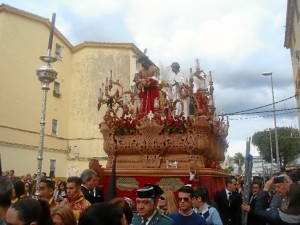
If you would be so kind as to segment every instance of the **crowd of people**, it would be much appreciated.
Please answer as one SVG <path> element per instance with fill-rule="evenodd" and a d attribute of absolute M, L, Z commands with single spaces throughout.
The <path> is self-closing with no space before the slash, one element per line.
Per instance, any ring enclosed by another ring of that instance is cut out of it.
<path fill-rule="evenodd" d="M 180 188 L 175 193 L 170 190 L 163 190 L 156 184 L 146 184 L 136 191 L 136 200 L 121 196 L 105 201 L 102 189 L 97 186 L 97 173 L 91 169 L 85 169 L 79 177 L 69 177 L 64 181 L 55 182 L 48 178 L 42 177 L 38 188 L 35 187 L 35 180 L 29 176 L 19 178 L 14 175 L 13 170 L 8 173 L 4 173 L 0 178 L 0 224 L 15 225 L 23 224 L 38 225 L 128 225 L 206 225 L 239 225 L 243 224 L 254 225 L 293 225 L 300 224 L 300 173 L 296 172 L 288 174 L 284 173 L 276 175 L 263 184 L 262 180 L 256 178 L 252 180 L 249 201 L 245 202 L 243 195 L 244 188 L 238 185 L 244 183 L 238 177 L 230 176 L 225 179 L 225 188 L 215 193 L 213 201 L 206 185 L 192 187 L 192 181 L 195 174 L 190 173 L 190 182 Z"/>

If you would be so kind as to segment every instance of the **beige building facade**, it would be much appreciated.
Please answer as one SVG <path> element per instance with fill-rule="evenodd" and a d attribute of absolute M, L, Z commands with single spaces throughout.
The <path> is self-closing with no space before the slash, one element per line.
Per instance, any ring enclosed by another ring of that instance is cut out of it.
<path fill-rule="evenodd" d="M 290 49 L 291 60 L 292 64 L 293 71 L 293 75 L 295 87 L 296 100 L 297 106 L 299 109 L 300 105 L 300 0 L 288 0 L 287 3 L 286 27 L 285 32 L 285 36 L 284 47 Z M 298 110 L 298 126 L 300 129 L 300 111 Z"/>
<path fill-rule="evenodd" d="M 48 174 L 55 169 L 55 174 L 58 178 L 73 174 L 79 174 L 81 170 L 87 168 L 89 159 L 97 157 L 102 165 L 106 165 L 106 155 L 103 149 L 103 140 L 98 127 L 105 109 L 97 110 L 99 90 L 112 70 L 112 80 L 119 80 L 125 90 L 129 90 L 134 76 L 140 66 L 137 60 L 143 53 L 132 43 L 114 43 L 86 42 L 73 46 L 59 30 L 55 29 L 53 41 L 52 56 L 56 55 L 59 60 L 51 65 L 58 71 L 57 79 L 50 86 L 47 97 L 46 121 L 44 141 L 43 164 L 42 170 Z M 44 64 L 38 57 L 46 55 L 51 24 L 48 19 L 2 4 L 0 8 L 0 113 L 0 151 L 2 162 L 2 170 L 14 169 L 17 176 L 21 176 L 27 173 L 36 173 L 40 128 L 40 123 L 42 103 L 42 94 L 41 85 L 35 71 Z M 75 145 L 79 151 L 79 156 L 75 154 Z"/>

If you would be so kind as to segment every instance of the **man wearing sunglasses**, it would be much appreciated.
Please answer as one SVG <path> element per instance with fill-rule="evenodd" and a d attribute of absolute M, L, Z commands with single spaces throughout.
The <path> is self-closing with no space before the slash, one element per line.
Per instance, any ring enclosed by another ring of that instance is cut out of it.
<path fill-rule="evenodd" d="M 157 185 L 150 184 L 146 184 L 145 186 L 137 190 L 137 194 L 136 203 L 137 212 L 135 213 L 134 214 L 133 221 L 133 225 L 174 225 L 174 224 L 173 220 L 166 216 L 159 213 L 157 209 L 157 207 L 159 196 L 161 196 L 163 192 L 161 188 Z"/>
<path fill-rule="evenodd" d="M 192 201 L 194 198 L 194 190 L 190 187 L 186 186 L 182 186 L 178 191 L 178 198 L 179 210 L 176 212 L 169 215 L 169 217 L 173 219 L 175 223 L 175 225 L 207 225 L 206 220 L 200 215 L 195 212 L 194 212 L 193 208 Z"/>

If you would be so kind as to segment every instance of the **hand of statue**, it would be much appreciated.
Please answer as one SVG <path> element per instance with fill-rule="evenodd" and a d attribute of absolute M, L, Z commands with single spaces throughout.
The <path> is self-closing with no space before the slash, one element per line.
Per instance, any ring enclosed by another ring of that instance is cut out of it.
<path fill-rule="evenodd" d="M 148 87 L 150 83 L 148 80 L 149 79 L 144 79 L 143 81 L 143 85 L 146 87 Z"/>

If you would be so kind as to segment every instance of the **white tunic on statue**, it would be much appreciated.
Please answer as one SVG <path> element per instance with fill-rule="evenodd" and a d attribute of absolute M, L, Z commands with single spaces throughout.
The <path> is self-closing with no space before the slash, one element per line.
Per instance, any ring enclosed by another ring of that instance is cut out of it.
<path fill-rule="evenodd" d="M 176 75 L 173 71 L 170 71 L 169 75 L 168 73 L 168 83 L 172 85 L 172 90 L 169 94 L 168 99 L 173 99 L 173 101 L 176 101 L 178 99 L 180 99 L 180 95 L 179 90 L 181 85 L 185 83 L 185 76 L 180 72 Z M 184 109 L 184 115 L 186 118 L 189 114 L 189 103 L 188 99 L 184 99 L 183 101 Z M 179 101 L 176 105 L 175 115 L 179 115 L 180 114 L 182 110 L 180 102 Z"/>

